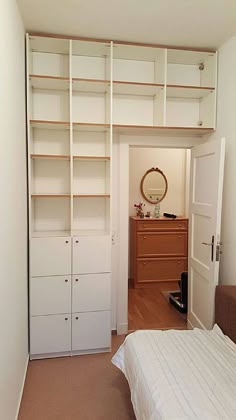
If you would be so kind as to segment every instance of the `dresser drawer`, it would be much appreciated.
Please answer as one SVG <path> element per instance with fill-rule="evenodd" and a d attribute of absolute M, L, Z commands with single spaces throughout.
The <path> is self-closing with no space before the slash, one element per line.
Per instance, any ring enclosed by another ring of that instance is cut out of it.
<path fill-rule="evenodd" d="M 180 275 L 182 271 L 187 271 L 187 258 L 175 258 L 171 259 L 142 259 L 138 260 L 136 264 L 136 285 L 144 283 L 152 283 L 166 281 L 176 281 L 180 279 Z"/>
<path fill-rule="evenodd" d="M 144 257 L 167 256 L 187 256 L 187 232 L 183 232 L 179 233 L 175 232 L 165 232 L 153 233 L 148 232 L 144 233 L 137 233 L 137 257 Z"/>
<path fill-rule="evenodd" d="M 149 219 L 151 220 L 143 221 L 137 221 L 137 231 L 164 231 L 183 230 L 187 230 L 188 226 L 188 221 L 186 220 L 179 220 L 177 219 L 173 220 L 167 219 L 169 220 L 159 220 Z"/>

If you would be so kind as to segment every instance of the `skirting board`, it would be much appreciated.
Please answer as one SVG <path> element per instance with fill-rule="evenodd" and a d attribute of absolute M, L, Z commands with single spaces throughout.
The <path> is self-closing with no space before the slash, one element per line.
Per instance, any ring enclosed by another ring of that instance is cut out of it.
<path fill-rule="evenodd" d="M 29 360 L 29 356 L 28 354 L 26 361 L 26 363 L 24 371 L 22 386 L 21 388 L 19 400 L 17 409 L 16 414 L 15 420 L 17 420 L 19 415 L 20 407 L 23 394 L 24 388 L 26 377 L 28 366 Z"/>
<path fill-rule="evenodd" d="M 120 335 L 127 334 L 128 330 L 128 323 L 123 323 L 121 324 L 117 324 L 117 335 Z"/>

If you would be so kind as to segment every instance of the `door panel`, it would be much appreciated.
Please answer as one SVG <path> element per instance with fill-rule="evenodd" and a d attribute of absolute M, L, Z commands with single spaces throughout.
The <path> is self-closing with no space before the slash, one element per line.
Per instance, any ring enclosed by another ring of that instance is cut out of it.
<path fill-rule="evenodd" d="M 31 256 L 30 263 L 31 273 L 31 277 L 43 276 L 62 275 L 66 275 L 71 274 L 71 238 L 59 237 L 52 237 L 48 238 L 31 238 Z"/>
<path fill-rule="evenodd" d="M 53 353 L 62 352 L 66 352 L 71 350 L 71 314 L 66 314 L 64 315 L 57 315 L 41 316 L 31 317 L 30 322 L 30 351 L 31 355 Z"/>
<path fill-rule="evenodd" d="M 31 278 L 30 283 L 30 300 L 31 316 L 44 315 L 70 313 L 71 311 L 71 276 L 54 276 L 50 277 L 37 277 Z"/>
<path fill-rule="evenodd" d="M 110 310 L 111 304 L 111 282 L 109 273 L 103 273 L 99 274 L 95 274 L 81 275 L 73 276 L 72 287 L 72 312 L 84 312 L 93 311 Z"/>
<path fill-rule="evenodd" d="M 189 215 L 190 213 L 189 228 L 189 252 L 188 269 L 189 273 L 188 280 L 188 323 L 190 327 L 197 327 L 211 329 L 214 322 L 214 305 L 215 287 L 218 283 L 219 267 L 219 261 L 218 254 L 220 243 L 221 213 L 225 148 L 225 142 L 223 138 L 221 141 L 212 141 L 193 148 L 191 152 L 190 202 Z"/>
<path fill-rule="evenodd" d="M 82 236 L 73 238 L 73 274 L 85 274 L 94 273 L 111 272 L 111 240 L 110 235 L 101 235 L 99 236 Z"/>
<path fill-rule="evenodd" d="M 103 311 L 99 312 L 95 312 L 72 314 L 72 351 L 99 349 L 110 347 L 111 337 L 111 320 L 110 311 Z"/>

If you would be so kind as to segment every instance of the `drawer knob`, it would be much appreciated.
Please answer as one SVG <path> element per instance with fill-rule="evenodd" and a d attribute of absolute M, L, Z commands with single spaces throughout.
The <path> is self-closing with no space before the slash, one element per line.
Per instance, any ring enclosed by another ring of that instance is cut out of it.
<path fill-rule="evenodd" d="M 179 264 L 182 262 L 178 261 L 178 265 Z"/>
<path fill-rule="evenodd" d="M 68 318 L 68 317 L 66 317 L 65 319 L 67 322 Z"/>
<path fill-rule="evenodd" d="M 65 282 L 68 282 L 68 279 L 65 279 Z"/>
<path fill-rule="evenodd" d="M 79 279 L 77 278 L 75 280 L 77 283 Z"/>
<path fill-rule="evenodd" d="M 143 239 L 146 239 L 146 236 L 144 236 Z"/>
<path fill-rule="evenodd" d="M 77 320 L 80 318 L 78 317 L 74 318 Z"/>
<path fill-rule="evenodd" d="M 79 241 L 77 240 L 74 242 L 79 243 Z"/>
<path fill-rule="evenodd" d="M 70 242 L 67 240 L 64 242 L 67 244 Z"/>
<path fill-rule="evenodd" d="M 183 236 L 178 236 L 178 238 L 181 238 Z"/>

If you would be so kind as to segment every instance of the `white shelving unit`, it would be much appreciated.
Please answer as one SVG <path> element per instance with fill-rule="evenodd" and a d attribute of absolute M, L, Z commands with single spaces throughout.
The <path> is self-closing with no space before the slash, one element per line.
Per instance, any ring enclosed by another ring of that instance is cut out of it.
<path fill-rule="evenodd" d="M 32 35 L 27 35 L 27 83 L 28 127 L 30 266 L 30 304 L 31 358 L 50 357 L 65 354 L 76 354 L 110 350 L 111 272 L 111 209 L 112 139 L 113 133 L 137 135 L 203 135 L 215 130 L 216 86 L 216 53 L 163 48 L 156 46 L 134 45 L 109 41 L 105 42 Z"/>
<path fill-rule="evenodd" d="M 112 148 L 111 113 L 111 43 L 102 43 L 27 36 L 28 50 L 28 129 L 29 169 L 30 251 L 30 348 L 31 358 L 52 357 L 63 355 L 105 351 L 110 351 L 111 323 L 111 179 Z"/>

